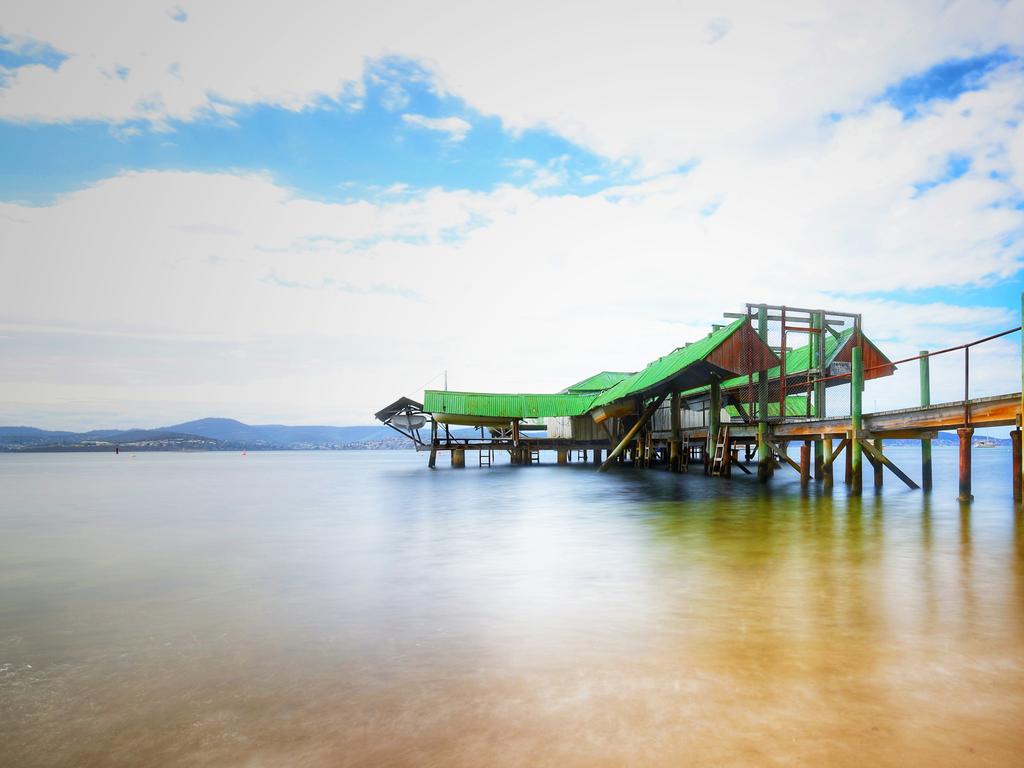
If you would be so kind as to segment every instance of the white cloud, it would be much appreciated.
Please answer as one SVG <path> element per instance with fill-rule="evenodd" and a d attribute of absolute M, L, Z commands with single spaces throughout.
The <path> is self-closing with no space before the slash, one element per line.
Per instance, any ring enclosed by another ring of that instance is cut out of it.
<path fill-rule="evenodd" d="M 750 2 L 650 2 L 639 9 L 616 4 L 520 3 L 512 14 L 505 3 L 408 2 L 375 10 L 309 0 L 280 7 L 228 1 L 190 7 L 184 24 L 172 20 L 167 3 L 125 0 L 95 3 L 21 3 L 5 9 L 0 35 L 43 40 L 71 56 L 56 72 L 37 65 L 16 70 L 0 96 L 0 117 L 29 120 L 142 120 L 192 119 L 210 110 L 260 102 L 297 110 L 339 95 L 362 78 L 365 62 L 386 54 L 418 58 L 435 73 L 436 84 L 515 129 L 544 125 L 611 158 L 639 158 L 652 172 L 741 146 L 763 146 L 802 137 L 821 114 L 853 110 L 894 81 L 927 68 L 939 60 L 1024 44 L 1024 5 L 1020 2 L 870 2 L 841 7 L 827 0 L 777 4 Z M 103 75 L 120 67 L 132 72 L 125 80 Z"/>
<path fill-rule="evenodd" d="M 447 138 L 451 141 L 458 142 L 463 140 L 471 129 L 471 124 L 462 118 L 452 116 L 441 118 L 433 118 L 417 114 L 407 113 L 402 115 L 403 122 L 409 125 L 447 134 Z"/>
<path fill-rule="evenodd" d="M 910 123 L 883 104 L 840 123 L 808 145 L 765 157 L 737 153 L 708 159 L 687 173 L 668 174 L 585 197 L 503 186 L 489 193 L 433 190 L 382 195 L 377 202 L 331 204 L 298 198 L 262 176 L 166 172 L 130 173 L 66 196 L 47 207 L 0 204 L 0 261 L 6 279 L 0 287 L 0 331 L 23 346 L 0 362 L 6 397 L 29 414 L 45 407 L 161 415 L 153 424 L 217 411 L 251 420 L 362 422 L 386 399 L 448 368 L 452 387 L 551 392 L 600 368 L 631 369 L 704 332 L 708 324 L 749 299 L 863 311 L 867 329 L 897 355 L 980 336 L 1016 321 L 1005 310 L 869 300 L 856 292 L 964 285 L 1010 275 L 1020 268 L 1021 252 L 1005 245 L 1024 225 L 1024 212 L 998 204 L 1022 193 L 1015 151 L 1022 128 L 1010 121 L 1024 82 L 1020 73 L 1000 73 L 985 92 L 970 93 Z M 914 182 L 932 177 L 950 153 L 971 157 L 974 165 L 964 177 L 917 194 Z M 67 349 L 39 358 L 40 339 L 64 339 L 69 349 L 95 348 L 86 365 Z M 1006 359 L 988 367 L 1015 389 L 1018 361 Z M 142 354 L 135 348 L 146 341 L 162 352 Z M 523 163 L 530 175 L 542 167 Z"/>

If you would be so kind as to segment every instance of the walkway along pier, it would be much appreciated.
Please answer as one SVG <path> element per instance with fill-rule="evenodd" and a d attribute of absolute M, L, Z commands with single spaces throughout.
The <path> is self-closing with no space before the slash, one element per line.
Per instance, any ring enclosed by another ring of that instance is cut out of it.
<path fill-rule="evenodd" d="M 404 396 L 375 414 L 375 418 L 411 440 L 417 450 L 429 453 L 428 467 L 435 468 L 438 454 L 449 453 L 452 468 L 465 468 L 467 452 L 477 456 L 477 466 L 490 467 L 496 451 L 507 451 L 513 465 L 539 464 L 541 451 L 554 451 L 558 464 L 590 460 L 601 473 L 617 466 L 663 467 L 672 472 L 689 472 L 695 466 L 710 476 L 729 478 L 735 470 L 750 474 L 756 458 L 757 480 L 768 483 L 776 471 L 793 469 L 805 487 L 813 481 L 831 488 L 838 465 L 852 494 L 862 493 L 865 459 L 877 487 L 883 483 L 885 470 L 913 489 L 932 490 L 931 444 L 939 430 L 956 430 L 959 446 L 959 500 L 971 501 L 971 459 L 975 428 L 1011 426 L 1012 451 L 1011 482 L 1014 499 L 1021 502 L 1024 471 L 1021 435 L 1022 391 L 971 398 L 971 351 L 995 342 L 1023 331 L 1020 325 L 981 339 L 892 361 L 863 333 L 859 314 L 764 304 L 747 304 L 743 313 L 729 313 L 706 337 L 678 348 L 635 372 L 601 371 L 556 393 L 518 394 L 425 390 L 422 403 Z M 894 376 L 900 367 L 917 364 L 919 401 L 910 407 L 865 413 L 863 406 L 864 382 Z M 962 359 L 963 399 L 932 404 L 932 370 L 935 361 L 947 366 L 952 358 Z M 919 439 L 921 447 L 921 486 L 885 454 L 886 439 Z M 1015 348 L 1020 351 L 1020 379 L 1013 386 L 1024 383 L 1024 335 Z M 799 443 L 799 460 L 790 456 L 788 447 Z"/>

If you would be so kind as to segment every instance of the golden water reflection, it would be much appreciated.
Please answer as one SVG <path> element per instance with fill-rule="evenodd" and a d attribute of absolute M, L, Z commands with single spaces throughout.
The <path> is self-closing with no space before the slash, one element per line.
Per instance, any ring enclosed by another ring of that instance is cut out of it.
<path fill-rule="evenodd" d="M 930 499 L 888 485 L 880 495 L 803 494 L 783 477 L 767 491 L 750 483 L 628 472 L 599 477 L 581 467 L 428 473 L 414 455 L 269 455 L 142 458 L 136 465 L 103 465 L 97 457 L 41 458 L 0 467 L 17 509 L 2 515 L 0 630 L 0 752 L 11 766 L 678 765 L 1020 765 L 1024 747 L 1024 521 L 1003 499 L 960 507 L 940 483 Z"/>

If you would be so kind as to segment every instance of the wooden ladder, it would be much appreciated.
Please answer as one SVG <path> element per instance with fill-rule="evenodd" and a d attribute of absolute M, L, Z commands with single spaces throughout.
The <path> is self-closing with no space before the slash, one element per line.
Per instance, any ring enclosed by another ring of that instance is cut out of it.
<path fill-rule="evenodd" d="M 493 455 L 493 451 L 489 449 L 485 450 L 481 449 L 478 452 L 479 467 L 491 467 Z"/>
<path fill-rule="evenodd" d="M 721 426 L 718 431 L 710 472 L 711 476 L 722 476 L 727 466 L 728 458 L 729 439 L 730 427 L 726 426 Z"/>
<path fill-rule="evenodd" d="M 540 465 L 540 450 L 531 449 L 529 453 L 529 461 L 531 464 L 535 463 Z"/>

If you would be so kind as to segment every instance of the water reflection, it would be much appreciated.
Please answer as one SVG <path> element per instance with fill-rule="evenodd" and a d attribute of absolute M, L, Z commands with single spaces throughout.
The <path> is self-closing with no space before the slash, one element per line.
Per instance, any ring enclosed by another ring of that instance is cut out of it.
<path fill-rule="evenodd" d="M 627 470 L 599 476 L 587 465 L 426 471 L 418 456 L 403 454 L 156 455 L 125 462 L 102 456 L 3 457 L 0 478 L 9 502 L 0 512 L 0 749 L 11 766 L 226 765 L 804 765 L 1015 765 L 1024 746 L 1024 521 L 1013 509 L 995 452 L 976 461 L 975 505 L 956 504 L 955 474 L 936 450 L 936 489 L 930 497 L 889 482 L 881 493 L 850 499 L 843 488 L 800 490 L 795 473 L 780 473 L 768 489 L 741 475 L 732 481 Z"/>

